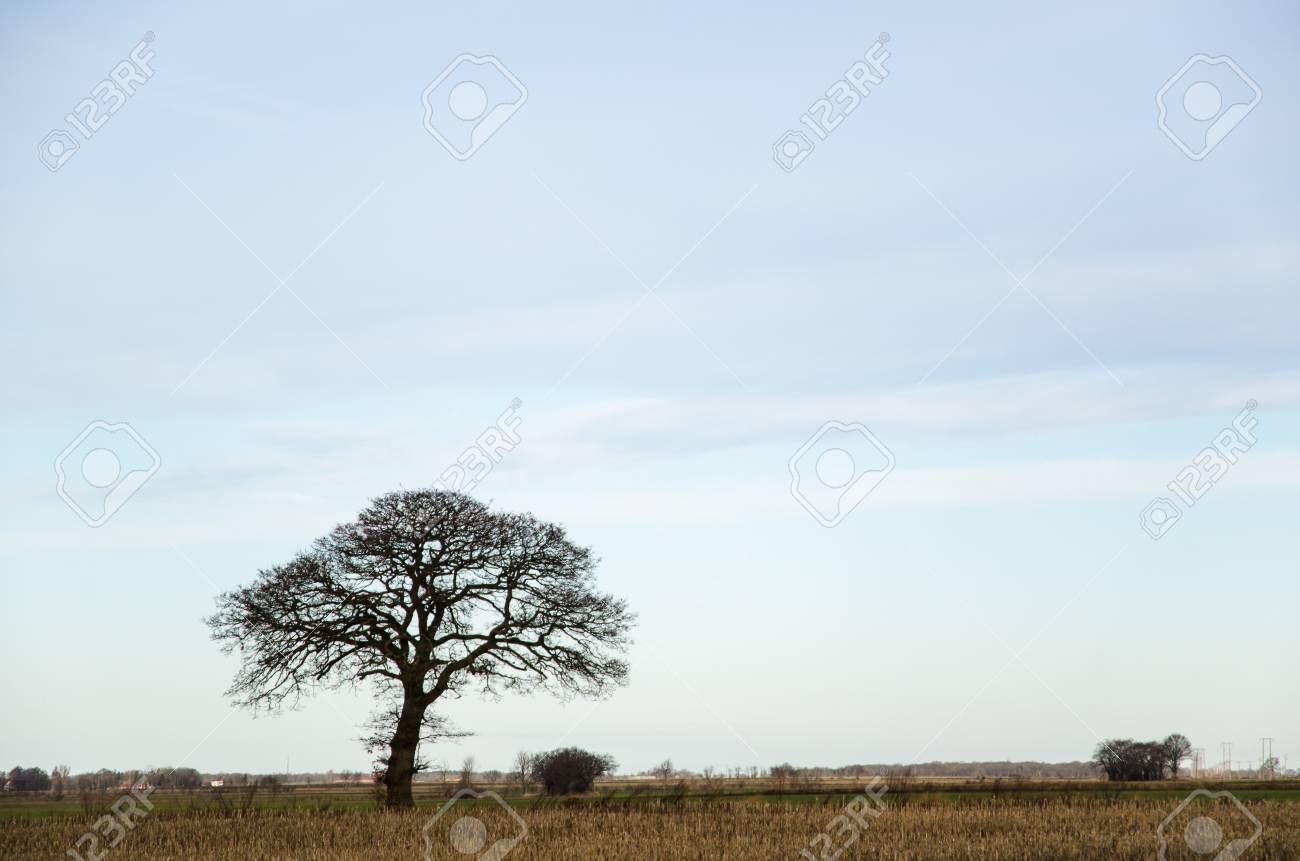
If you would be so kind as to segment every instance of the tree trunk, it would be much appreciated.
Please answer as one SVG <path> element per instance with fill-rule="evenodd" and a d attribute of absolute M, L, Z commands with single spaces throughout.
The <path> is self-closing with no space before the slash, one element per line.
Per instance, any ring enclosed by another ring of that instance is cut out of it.
<path fill-rule="evenodd" d="M 412 780 L 416 771 L 416 759 L 425 707 L 419 705 L 408 698 L 404 701 L 392 740 L 384 780 L 386 787 L 386 806 L 390 808 L 413 808 Z"/>

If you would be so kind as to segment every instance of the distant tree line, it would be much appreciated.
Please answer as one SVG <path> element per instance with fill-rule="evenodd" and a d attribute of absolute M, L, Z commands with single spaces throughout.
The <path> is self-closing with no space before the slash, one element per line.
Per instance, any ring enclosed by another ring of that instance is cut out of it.
<path fill-rule="evenodd" d="M 196 769 L 184 767 L 175 768 L 159 767 L 143 771 L 137 770 L 118 771 L 107 769 L 101 769 L 95 772 L 76 775 L 71 778 L 71 783 L 79 789 L 92 789 L 96 790 L 113 789 L 145 784 L 158 788 L 194 789 L 206 785 L 203 777 Z"/>
<path fill-rule="evenodd" d="M 38 767 L 24 768 L 20 766 L 16 766 L 7 773 L 4 783 L 5 791 L 49 791 L 52 787 L 52 781 L 50 776 L 45 770 Z"/>
<path fill-rule="evenodd" d="M 0 790 L 21 792 L 50 792 L 61 798 L 65 791 L 104 791 L 124 788 L 146 783 L 157 788 L 193 789 L 206 785 L 208 781 L 195 769 L 183 767 L 175 768 L 161 767 L 144 771 L 103 769 L 73 775 L 67 766 L 55 766 L 50 773 L 38 767 L 25 768 L 18 766 L 6 773 L 0 784 Z"/>
<path fill-rule="evenodd" d="M 909 778 L 946 777 L 972 779 L 997 778 L 1053 780 L 1094 778 L 1100 775 L 1115 781 L 1146 781 L 1179 777 L 1193 749 L 1187 737 L 1175 733 L 1158 742 L 1115 738 L 1098 744 L 1092 762 L 1045 763 L 1029 761 L 935 762 L 911 764 L 859 764 L 837 767 L 803 767 L 784 762 L 767 767 L 751 766 L 716 769 L 710 765 L 699 772 L 678 768 L 668 758 L 639 774 L 665 782 L 699 778 L 708 786 L 718 786 L 721 780 L 770 780 L 783 788 L 815 790 L 820 780 L 835 778 L 863 779 L 875 775 L 905 775 Z M 49 792 L 60 798 L 64 791 L 110 791 L 145 783 L 159 788 L 198 789 L 218 780 L 225 787 L 274 787 L 284 783 L 362 782 L 368 778 L 358 771 L 264 775 L 233 772 L 205 773 L 186 767 L 119 771 L 105 769 L 73 775 L 65 765 L 51 770 L 19 767 L 0 774 L 0 789 L 22 792 Z M 535 787 L 552 796 L 590 792 L 597 778 L 614 775 L 617 765 L 611 757 L 576 748 L 566 748 L 539 754 L 519 752 L 510 770 L 475 770 L 473 757 L 466 757 L 459 770 L 435 763 L 428 778 L 446 783 L 454 780 L 458 786 L 509 784 L 525 794 Z M 1300 776 L 1300 770 L 1285 770 L 1275 758 L 1261 769 L 1275 775 Z"/>
<path fill-rule="evenodd" d="M 854 765 L 827 770 L 835 777 L 861 777 L 869 775 L 893 773 L 901 769 L 911 768 L 917 776 L 930 777 L 977 778 L 1068 779 L 1090 778 L 1096 776 L 1096 769 L 1093 763 L 1082 761 L 1055 763 L 1031 761 L 995 761 L 951 762 L 934 761 L 923 763 L 897 764 L 882 763 Z"/>
<path fill-rule="evenodd" d="M 269 775 L 234 772 L 201 773 L 191 768 L 157 768 L 123 771 L 104 769 L 71 775 L 65 766 L 58 766 L 49 773 L 39 768 L 14 768 L 0 780 L 0 788 L 15 791 L 108 791 L 143 783 L 162 788 L 195 789 L 219 780 L 226 787 L 265 786 L 275 783 L 360 783 L 370 778 L 359 771 L 315 772 Z M 456 769 L 437 762 L 430 767 L 426 781 L 495 784 L 510 782 L 524 792 L 536 785 L 548 792 L 546 776 L 538 769 L 543 765 L 552 777 L 550 787 L 555 791 L 586 792 L 597 777 L 614 774 L 615 764 L 609 757 L 580 750 L 577 758 L 554 751 L 548 754 L 518 753 L 510 770 L 475 770 L 469 762 Z M 790 788 L 828 778 L 861 778 L 876 774 L 893 774 L 905 767 L 897 764 L 862 764 L 837 767 L 804 767 L 783 763 L 767 767 L 705 768 L 699 772 L 676 767 L 668 759 L 640 773 L 663 782 L 700 778 L 712 783 L 726 779 L 771 779 Z M 1096 777 L 1097 762 L 1050 763 L 1001 761 L 960 763 L 934 762 L 908 766 L 916 776 L 982 778 L 1062 779 Z M 553 776 L 557 770 L 571 767 L 580 762 L 577 775 L 591 774 L 591 782 Z M 586 789 L 558 789 L 584 785 Z"/>
<path fill-rule="evenodd" d="M 1072 779 L 1093 778 L 1097 776 L 1096 763 L 1080 761 L 1057 763 L 1016 761 L 942 762 L 933 761 L 924 763 L 867 763 L 833 767 L 810 767 L 781 763 L 766 768 L 730 769 L 715 773 L 722 777 L 745 778 L 766 778 L 789 783 L 830 778 L 848 778 L 859 779 L 874 775 L 895 774 L 908 769 L 917 777 L 1052 779 Z"/>

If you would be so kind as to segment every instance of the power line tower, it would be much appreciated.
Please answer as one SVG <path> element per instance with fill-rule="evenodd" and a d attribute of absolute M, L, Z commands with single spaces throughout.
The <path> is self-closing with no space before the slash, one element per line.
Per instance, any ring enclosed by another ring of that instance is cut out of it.
<path fill-rule="evenodd" d="M 1223 768 L 1225 777 L 1231 778 L 1232 774 L 1231 752 L 1232 746 L 1232 742 L 1221 742 L 1223 754 Z"/>
<path fill-rule="evenodd" d="M 1272 745 L 1273 739 L 1270 737 L 1263 737 L 1260 739 L 1261 745 L 1261 760 L 1260 777 L 1264 779 L 1272 779 L 1274 776 L 1274 769 L 1272 759 Z"/>
<path fill-rule="evenodd" d="M 1194 748 L 1192 752 L 1192 766 L 1191 764 L 1192 776 L 1195 779 L 1201 777 L 1204 766 L 1205 748 Z"/>

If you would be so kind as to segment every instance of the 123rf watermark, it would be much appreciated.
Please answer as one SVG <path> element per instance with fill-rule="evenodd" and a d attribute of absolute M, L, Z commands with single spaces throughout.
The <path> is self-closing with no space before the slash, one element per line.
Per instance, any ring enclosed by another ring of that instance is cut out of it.
<path fill-rule="evenodd" d="M 1204 159 L 1262 101 L 1262 89 L 1247 72 L 1228 55 L 1213 57 L 1202 53 L 1193 56 L 1161 86 L 1156 95 L 1158 128 L 1190 159 L 1197 161 Z"/>
<path fill-rule="evenodd" d="M 148 797 L 154 790 L 153 786 L 135 785 L 129 793 L 118 798 L 110 807 L 111 814 L 105 814 L 95 821 L 89 830 L 82 834 L 66 852 L 66 856 L 77 861 L 100 861 L 138 824 L 138 820 L 147 816 L 154 806 Z"/>
<path fill-rule="evenodd" d="M 1254 416 L 1259 403 L 1251 398 L 1229 425 L 1216 434 L 1211 445 L 1204 448 L 1185 466 L 1178 471 L 1175 478 L 1165 486 L 1182 505 L 1167 496 L 1156 496 L 1141 512 L 1139 520 L 1144 531 L 1153 539 L 1159 540 L 1182 518 L 1184 509 L 1190 509 L 1237 464 L 1241 455 L 1253 448 L 1257 441 L 1255 430 L 1259 420 Z"/>
<path fill-rule="evenodd" d="M 833 818 L 808 846 L 800 851 L 799 858 L 809 861 L 835 861 L 851 846 L 858 841 L 874 819 L 880 816 L 887 806 L 882 797 L 889 788 L 882 784 L 881 777 L 873 777 L 863 793 L 851 799 L 840 814 Z"/>
<path fill-rule="evenodd" d="M 865 424 L 832 420 L 825 423 L 794 452 L 787 464 L 791 480 L 790 491 L 793 498 L 825 528 L 838 526 L 893 470 L 897 462 L 893 453 Z"/>
<path fill-rule="evenodd" d="M 422 93 L 425 129 L 457 160 L 464 161 L 473 156 L 527 101 L 528 91 L 520 79 L 495 56 L 463 54 L 458 56 L 432 80 Z"/>
<path fill-rule="evenodd" d="M 889 33 L 881 33 L 876 40 L 866 51 L 862 60 L 853 63 L 825 92 L 825 96 L 814 101 L 798 120 L 805 129 L 789 129 L 772 146 L 773 159 L 782 170 L 792 173 L 815 148 L 817 142 L 825 141 L 844 120 L 859 107 L 865 98 L 889 76 L 885 63 L 892 55 L 884 48 L 891 38 Z"/>
<path fill-rule="evenodd" d="M 153 32 L 147 32 L 122 61 L 116 64 L 106 77 L 91 88 L 90 94 L 77 103 L 64 118 L 70 127 L 51 130 L 37 145 L 37 155 L 42 164 L 52 172 L 58 171 L 79 150 L 81 145 L 101 129 L 155 73 L 152 63 L 155 54 L 151 46 L 155 38 Z"/>
<path fill-rule="evenodd" d="M 127 422 L 111 423 L 97 419 L 88 425 L 55 457 L 56 491 L 65 504 L 90 527 L 98 528 L 108 521 L 161 467 L 161 458 L 151 444 Z"/>
<path fill-rule="evenodd" d="M 1216 861 L 1231 861 L 1242 857 L 1248 848 L 1259 839 L 1264 830 L 1260 821 L 1231 792 L 1196 789 L 1185 798 L 1172 813 L 1161 822 L 1156 830 L 1158 845 L 1157 858 L 1162 861 L 1178 858 L 1212 858 Z"/>
<path fill-rule="evenodd" d="M 522 405 L 520 398 L 514 398 L 507 409 L 499 415 L 495 422 L 483 430 L 471 445 L 464 450 L 449 467 L 445 469 L 434 483 L 435 487 L 457 493 L 470 493 L 522 440 L 518 430 L 523 421 L 518 412 Z"/>
<path fill-rule="evenodd" d="M 435 850 L 436 846 L 448 844 L 461 856 L 479 861 L 499 861 L 528 836 L 527 825 L 519 814 L 496 793 L 489 791 L 480 792 L 469 788 L 459 791 L 441 807 L 435 815 L 427 821 L 422 830 L 424 841 L 424 858 L 429 861 L 444 854 Z M 486 823 L 471 812 L 477 800 L 479 809 L 492 809 L 492 801 L 504 814 L 505 834 L 493 834 Z"/>

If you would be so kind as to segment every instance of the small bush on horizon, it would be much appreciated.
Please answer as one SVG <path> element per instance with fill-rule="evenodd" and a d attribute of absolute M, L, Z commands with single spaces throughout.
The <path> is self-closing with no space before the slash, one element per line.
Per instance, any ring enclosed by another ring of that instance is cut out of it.
<path fill-rule="evenodd" d="M 542 785 L 543 792 L 548 795 L 580 794 L 590 791 L 597 777 L 612 773 L 617 765 L 612 757 L 571 747 L 537 755 L 532 762 L 532 778 Z"/>

